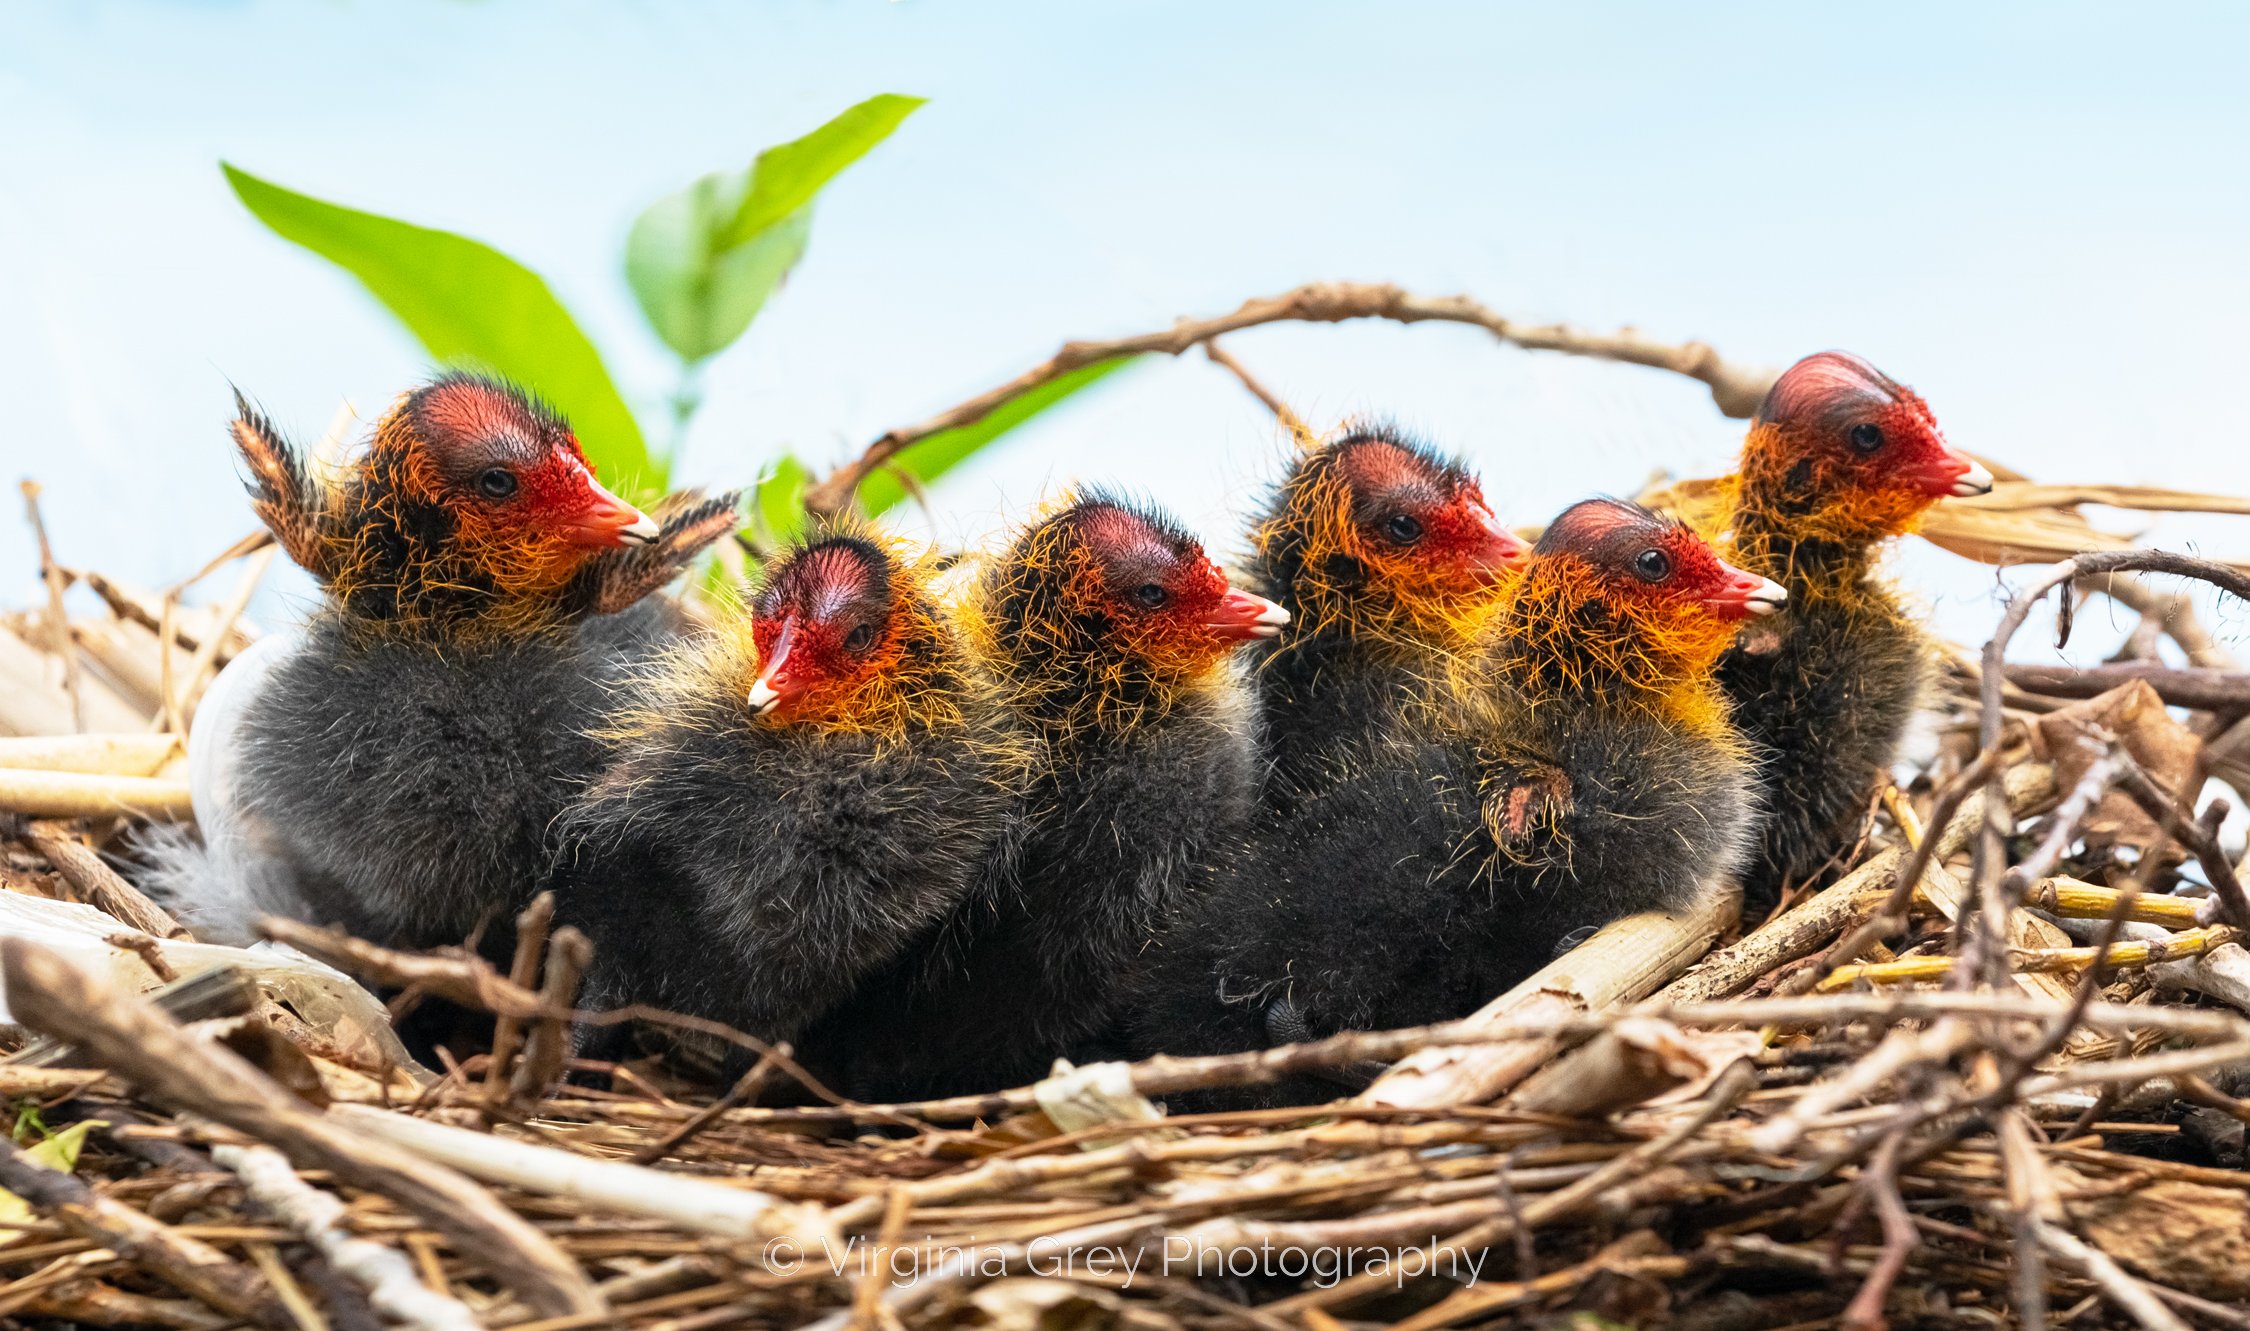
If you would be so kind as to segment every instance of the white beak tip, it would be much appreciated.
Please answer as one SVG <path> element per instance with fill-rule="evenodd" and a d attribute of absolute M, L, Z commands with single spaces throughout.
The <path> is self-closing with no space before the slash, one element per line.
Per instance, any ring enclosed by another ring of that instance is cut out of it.
<path fill-rule="evenodd" d="M 762 715 L 770 711 L 781 698 L 780 693 L 770 687 L 764 679 L 755 680 L 746 697 L 746 705 L 752 715 Z"/>
<path fill-rule="evenodd" d="M 1955 497 L 1970 497 L 1990 493 L 1994 484 L 1994 478 L 1990 471 L 1981 464 L 1971 461 L 1968 472 L 1955 481 L 1950 493 Z"/>
<path fill-rule="evenodd" d="M 638 513 L 635 521 L 620 530 L 619 537 L 628 544 L 638 546 L 652 544 L 660 534 L 661 529 L 658 523 L 646 513 Z"/>
<path fill-rule="evenodd" d="M 1785 607 L 1789 596 L 1785 588 L 1770 579 L 1765 579 L 1761 586 L 1746 598 L 1745 608 L 1751 616 L 1760 617 L 1771 614 Z"/>

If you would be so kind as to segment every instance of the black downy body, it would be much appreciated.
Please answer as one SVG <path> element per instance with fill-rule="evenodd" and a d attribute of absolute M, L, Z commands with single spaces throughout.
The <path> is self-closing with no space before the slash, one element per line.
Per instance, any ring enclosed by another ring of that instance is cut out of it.
<path fill-rule="evenodd" d="M 807 1041 L 815 1056 L 855 1095 L 888 1101 L 965 1093 L 1027 1083 L 1046 1075 L 1056 1056 L 1097 1057 L 1114 1052 L 1123 979 L 1200 855 L 1249 813 L 1255 789 L 1254 719 L 1237 671 L 1223 661 L 1203 680 L 1183 685 L 1120 643 L 1116 624 L 1101 612 L 1065 608 L 1058 567 L 1024 575 L 1021 543 L 981 591 L 991 667 L 1034 743 L 1035 759 L 1012 839 L 977 890 Z M 1137 518 L 1179 543 L 1188 539 L 1160 517 L 1135 508 Z"/>
<path fill-rule="evenodd" d="M 1685 906 L 1743 855 L 1753 806 L 1748 758 L 1732 735 L 1678 720 L 1648 701 L 1666 681 L 1616 679 L 1604 663 L 1572 659 L 1571 644 L 1632 633 L 1595 601 L 1556 612 L 1570 627 L 1540 634 L 1502 632 L 1492 661 L 1433 690 L 1340 763 L 1340 780 L 1224 847 L 1148 956 L 1135 986 L 1136 1054 L 1225 1054 L 1355 1029 L 1385 1029 L 1462 1018 L 1551 960 L 1564 939 L 1629 913 Z M 1338 1080 L 1303 1075 L 1274 1084 L 1178 1097 L 1183 1109 L 1318 1102 L 1338 1095 Z"/>
<path fill-rule="evenodd" d="M 727 662 L 723 628 L 694 666 L 673 665 L 641 682 L 624 710 L 635 719 L 597 782 L 564 821 L 569 851 L 558 875 L 558 920 L 582 928 L 597 946 L 586 1002 L 603 1008 L 642 1003 L 722 1022 L 770 1042 L 794 1039 L 980 883 L 1019 796 L 1022 744 L 937 610 L 879 546 L 857 535 L 824 535 L 806 544 L 796 558 L 842 548 L 869 572 L 852 627 L 896 614 L 900 626 L 893 678 L 911 682 L 885 692 L 895 715 L 778 723 L 749 709 L 742 690 L 747 653 Z M 757 613 L 774 616 L 786 573 L 769 580 Z"/>
<path fill-rule="evenodd" d="M 518 389 L 468 376 L 449 376 L 408 396 L 378 429 L 377 446 L 331 491 L 264 418 L 243 404 L 234 435 L 251 469 L 255 506 L 291 555 L 322 581 L 328 599 L 291 650 L 276 659 L 243 705 L 233 744 L 240 841 L 216 872 L 238 881 L 212 889 L 227 910 L 276 911 L 342 927 L 367 940 L 407 948 L 459 943 L 482 928 L 489 951 L 505 952 L 516 913 L 544 879 L 552 852 L 551 823 L 597 767 L 600 751 L 587 736 L 621 675 L 688 628 L 683 611 L 657 591 L 734 523 L 734 496 L 675 495 L 657 510 L 661 525 L 600 492 L 604 501 L 651 532 L 643 543 L 591 551 L 570 575 L 542 591 L 511 590 L 494 570 L 495 556 L 463 538 L 462 517 L 409 478 L 417 463 L 385 437 L 419 430 L 424 404 L 440 392 L 467 396 L 494 421 L 495 440 L 470 442 L 486 458 L 532 465 L 558 446 L 577 456 L 567 425 Z"/>

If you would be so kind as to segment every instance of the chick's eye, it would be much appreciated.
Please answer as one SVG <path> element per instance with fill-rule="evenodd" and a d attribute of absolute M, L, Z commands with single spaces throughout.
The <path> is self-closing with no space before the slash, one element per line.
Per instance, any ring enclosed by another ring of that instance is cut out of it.
<path fill-rule="evenodd" d="M 1389 539 L 1401 546 L 1411 545 L 1420 540 L 1424 532 L 1423 524 L 1411 514 L 1400 513 L 1392 516 L 1385 522 L 1384 530 Z"/>
<path fill-rule="evenodd" d="M 872 625 L 862 623 L 854 628 L 847 637 L 844 644 L 846 650 L 855 653 L 866 652 L 874 643 L 875 631 Z"/>
<path fill-rule="evenodd" d="M 486 498 L 494 500 L 504 500 L 513 496 L 518 488 L 518 481 L 513 473 L 502 467 L 493 467 L 480 472 L 475 479 L 477 490 Z"/>
<path fill-rule="evenodd" d="M 1853 448 L 1863 454 L 1870 454 L 1880 449 L 1885 441 L 1884 433 L 1879 425 L 1863 422 L 1852 427 L 1848 437 Z"/>
<path fill-rule="evenodd" d="M 1634 571 L 1643 580 L 1653 583 L 1660 582 L 1670 576 L 1673 567 L 1670 557 L 1660 549 L 1650 548 L 1641 552 L 1634 561 Z"/>
<path fill-rule="evenodd" d="M 1170 599 L 1169 594 L 1160 584 L 1151 582 L 1142 584 L 1134 588 L 1129 594 L 1132 601 L 1143 609 L 1154 610 L 1162 608 Z"/>

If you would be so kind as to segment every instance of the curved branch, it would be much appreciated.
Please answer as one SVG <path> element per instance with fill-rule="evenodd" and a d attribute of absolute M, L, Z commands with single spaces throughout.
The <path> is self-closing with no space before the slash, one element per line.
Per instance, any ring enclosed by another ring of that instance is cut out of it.
<path fill-rule="evenodd" d="M 1730 417 L 1747 418 L 1757 407 L 1775 374 L 1727 362 L 1707 343 L 1658 343 L 1629 328 L 1612 333 L 1594 333 L 1559 324 L 1536 325 L 1510 320 L 1467 296 L 1423 297 L 1389 284 L 1325 282 L 1308 284 L 1276 296 L 1251 299 L 1229 314 L 1201 320 L 1182 319 L 1166 330 L 1107 340 L 1067 342 L 1048 360 L 1001 385 L 915 425 L 894 429 L 874 441 L 857 459 L 843 465 L 806 491 L 804 505 L 814 514 L 833 514 L 846 506 L 865 477 L 911 445 L 940 432 L 972 424 L 1022 394 L 1088 365 L 1127 356 L 1156 353 L 1176 356 L 1215 337 L 1262 324 L 1291 321 L 1332 323 L 1375 317 L 1401 323 L 1448 322 L 1483 327 L 1504 343 L 1531 350 L 1548 350 L 1668 370 L 1706 383 L 1719 410 Z"/>
<path fill-rule="evenodd" d="M 2066 560 L 2012 598 L 1983 651 L 1981 664 L 1979 746 L 1984 753 L 1999 748 L 2003 723 L 2002 700 L 2006 649 L 2035 606 L 2051 592 L 2087 576 L 2125 572 L 2163 573 L 2201 580 L 2242 599 L 2250 601 L 2250 575 L 2217 562 L 2164 551 L 2130 550 L 2082 554 Z M 2222 903 L 2229 923 L 2250 926 L 2250 902 L 2223 862 L 2216 868 L 2206 862 L 2205 871 Z M 1989 820 L 1979 837 L 1974 872 L 1980 895 L 1999 886 L 2000 843 L 2004 830 Z M 2005 808 L 1997 766 L 1987 778 L 1988 809 Z M 2064 637 L 2069 631 L 2071 602 L 2065 594 L 2059 628 Z"/>

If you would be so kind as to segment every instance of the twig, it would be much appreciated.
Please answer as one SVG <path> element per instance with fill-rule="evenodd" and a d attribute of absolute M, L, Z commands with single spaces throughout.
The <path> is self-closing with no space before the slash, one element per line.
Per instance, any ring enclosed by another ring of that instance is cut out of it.
<path fill-rule="evenodd" d="M 1883 1138 L 1859 1184 L 1872 1197 L 1883 1235 L 1881 1254 L 1842 1315 L 1842 1326 L 1849 1331 L 1875 1331 L 1885 1325 L 1883 1310 L 1890 1291 L 1919 1241 L 1919 1234 L 1900 1194 L 1898 1172 L 1900 1149 L 1906 1135 L 1903 1126 Z"/>
<path fill-rule="evenodd" d="M 2191 601 L 2184 594 L 2159 592 L 2140 579 L 2121 573 L 2114 573 L 2097 581 L 2089 579 L 2086 585 L 2137 612 L 2155 619 L 2187 656 L 2193 666 L 2224 669 L 2236 667 L 2237 657 L 2212 638 L 2195 614 Z"/>
<path fill-rule="evenodd" d="M 192 725 L 192 717 L 204 676 L 215 665 L 220 648 L 243 613 L 276 554 L 276 547 L 267 546 L 250 555 L 241 578 L 219 612 L 211 628 L 190 663 L 176 700 L 179 711 Z"/>
<path fill-rule="evenodd" d="M 187 930 L 107 865 L 95 853 L 62 829 L 34 822 L 26 825 L 25 840 L 95 906 L 134 930 L 158 938 L 186 938 Z"/>
<path fill-rule="evenodd" d="M 2051 1253 L 2083 1272 L 2112 1303 L 2131 1316 L 2147 1331 L 2190 1331 L 2189 1324 L 2168 1309 L 2147 1287 L 2128 1273 L 2106 1254 L 2079 1239 L 2058 1225 L 2042 1225 L 2039 1231 L 2041 1241 Z"/>
<path fill-rule="evenodd" d="M 2097 971 L 2161 964 L 2198 956 L 2237 940 L 2237 930 L 2218 927 L 2183 932 L 2165 940 L 2135 940 L 2107 948 L 2097 945 L 2074 948 L 2011 951 L 2008 970 L 2011 975 L 2044 974 L 2065 971 Z M 1824 988 L 1840 988 L 1857 983 L 1898 983 L 1942 979 L 1956 963 L 1947 957 L 1911 957 L 1893 961 L 1841 967 L 1824 982 Z"/>
<path fill-rule="evenodd" d="M 1253 326 L 1283 321 L 1337 322 L 1373 317 L 1404 323 L 1439 321 L 1481 326 L 1504 343 L 1532 350 L 1549 350 L 1652 367 L 1691 377 L 1709 386 L 1719 410 L 1732 417 L 1748 418 L 1774 379 L 1770 373 L 1730 364 L 1704 343 L 1669 344 L 1652 341 L 1630 330 L 1598 335 L 1562 325 L 1524 326 L 1466 297 L 1419 297 L 1393 285 L 1334 282 L 1309 284 L 1277 296 L 1249 300 L 1229 314 L 1201 320 L 1182 319 L 1166 330 L 1113 339 L 1066 343 L 1053 357 L 1007 382 L 920 423 L 895 429 L 878 438 L 859 456 L 807 489 L 803 503 L 814 514 L 834 514 L 849 504 L 861 480 L 909 446 L 938 433 L 975 423 L 1011 400 L 1078 369 L 1112 359 L 1150 353 L 1178 355 L 1213 338 Z"/>
<path fill-rule="evenodd" d="M 2169 833 L 2187 847 L 2201 866 L 2217 898 L 2234 924 L 2250 928 L 2250 898 L 2234 872 L 2234 866 L 2209 830 L 2193 819 L 2184 805 L 2187 793 L 2166 792 L 2142 767 L 2126 758 L 2123 763 L 2119 781 L 2124 791 Z"/>
<path fill-rule="evenodd" d="M 1203 345 L 1206 358 L 1232 373 L 1240 383 L 1270 411 L 1301 447 L 1309 448 L 1318 443 L 1317 437 L 1306 422 L 1258 379 L 1214 338 Z"/>
<path fill-rule="evenodd" d="M 2150 683 L 2167 705 L 2214 711 L 2250 710 L 2250 672 L 2194 667 L 2172 667 L 2156 661 L 2105 664 L 2082 668 L 2019 664 L 2007 665 L 2005 672 L 2007 682 L 2032 693 L 2053 697 L 2086 699 L 2097 697 L 2113 688 L 2136 681 Z"/>
<path fill-rule="evenodd" d="M 1839 966 L 1857 959 L 1869 946 L 1905 926 L 1913 899 L 1928 869 L 1950 838 L 1956 850 L 1981 818 L 1981 804 L 1975 818 L 1957 819 L 1970 796 L 1980 793 L 2000 758 L 1999 750 L 1988 750 L 1941 793 L 1929 820 L 1941 829 L 1940 837 L 1919 836 L 1903 857 L 1890 893 L 1874 913 L 1849 930 L 1811 964 L 1779 986 L 1785 992 L 1806 992 L 1816 987 Z"/>
<path fill-rule="evenodd" d="M 345 1208 L 337 1198 L 303 1183 L 285 1158 L 269 1147 L 219 1144 L 211 1149 L 212 1158 L 240 1178 L 249 1201 L 317 1249 L 337 1270 L 365 1287 L 372 1306 L 394 1319 L 422 1331 L 472 1331 L 482 1325 L 464 1304 L 423 1285 L 409 1260 L 395 1250 L 352 1236 L 344 1226 Z"/>
<path fill-rule="evenodd" d="M 1998 749 L 2003 729 L 2002 691 L 2007 647 L 2037 604 L 2051 591 L 2086 576 L 2131 571 L 2156 572 L 2204 580 L 2242 599 L 2250 600 L 2250 576 L 2220 563 L 2162 551 L 2129 550 L 2083 554 L 2064 561 L 2011 600 L 1981 656 L 1979 750 Z M 2000 896 L 2003 867 L 2003 831 L 1990 817 L 1976 844 L 1973 873 L 1978 901 Z M 2246 899 L 2239 884 L 2232 884 L 2231 866 L 2226 873 L 2234 892 L 2221 898 L 2236 925 L 2250 928 L 2250 899 Z M 2005 915 L 1985 922 L 1986 958 L 1996 964 Z M 1995 775 L 1986 782 L 1992 805 L 2001 802 L 2000 779 Z M 2058 632 L 2068 636 L 2070 598 L 2065 594 Z"/>
<path fill-rule="evenodd" d="M 723 1094 L 679 1126 L 634 1154 L 629 1161 L 636 1165 L 649 1165 L 666 1158 L 729 1111 L 752 1101 L 770 1079 L 775 1069 L 775 1060 L 770 1056 L 761 1056 L 754 1065 Z"/>
<path fill-rule="evenodd" d="M 535 1309 L 555 1315 L 604 1310 L 590 1280 L 545 1236 L 466 1178 L 350 1133 L 306 1109 L 273 1081 L 227 1048 L 194 1040 L 152 1005 L 118 992 L 111 981 L 26 938 L 0 939 L 0 972 L 4 972 L 8 1007 L 23 1024 L 81 1049 L 88 1059 L 141 1086 L 154 1100 L 209 1117 L 337 1174 L 342 1179 L 392 1198 L 444 1233 Z"/>
<path fill-rule="evenodd" d="M 1659 1137 L 1620 1154 L 1580 1180 L 1523 1206 L 1520 1217 L 1504 1216 L 1425 1247 L 1423 1252 L 1472 1250 L 1492 1244 L 1507 1236 L 1518 1223 L 1537 1228 L 1573 1214 L 1624 1180 L 1643 1174 L 1673 1155 L 1710 1124 L 1732 1109 L 1756 1084 L 1756 1075 L 1747 1061 L 1737 1061 L 1722 1073 L 1695 1113 Z M 1390 1274 L 1369 1272 L 1268 1305 L 1266 1311 L 1278 1315 L 1334 1306 L 1361 1297 L 1391 1283 Z"/>
<path fill-rule="evenodd" d="M 127 1206 L 96 1193 L 71 1174 L 33 1164 L 14 1144 L 0 1141 L 0 1184 L 56 1218 L 71 1232 L 107 1248 L 146 1273 L 231 1316 L 250 1320 L 273 1331 L 295 1331 L 295 1322 L 254 1273 L 202 1241 L 181 1234 Z"/>
<path fill-rule="evenodd" d="M 528 991 L 537 983 L 540 958 L 546 947 L 555 909 L 554 894 L 541 891 L 517 918 L 517 940 L 508 981 L 519 989 Z M 483 1095 L 487 1107 L 498 1107 L 508 1097 L 509 1071 L 521 1032 L 521 1018 L 511 1013 L 497 1013 Z"/>
<path fill-rule="evenodd" d="M 337 1105 L 329 1113 L 335 1121 L 392 1147 L 486 1180 L 537 1193 L 567 1198 L 591 1208 L 656 1218 L 691 1232 L 733 1239 L 790 1238 L 810 1248 L 834 1236 L 826 1215 L 819 1207 L 787 1203 L 770 1194 L 610 1160 L 590 1159 L 550 1147 L 454 1127 L 367 1106 Z"/>
<path fill-rule="evenodd" d="M 82 733 L 86 730 L 84 703 L 77 652 L 72 638 L 64 599 L 67 581 L 60 566 L 55 562 L 39 504 L 41 486 L 27 477 L 20 484 L 28 522 L 35 538 L 42 576 L 48 596 L 48 622 L 52 651 L 61 661 L 65 689 L 71 702 L 73 730 Z"/>
<path fill-rule="evenodd" d="M 539 1005 L 543 1012 L 531 1029 L 522 1058 L 509 1084 L 511 1097 L 531 1103 L 543 1097 L 561 1076 L 568 1046 L 570 1021 L 563 1013 L 570 1011 L 582 978 L 593 956 L 592 943 L 580 930 L 567 926 L 555 931 L 548 942 L 546 963 Z"/>
<path fill-rule="evenodd" d="M 133 777 L 59 771 L 27 771 L 0 768 L 0 811 L 54 818 L 133 816 L 158 821 L 182 820 L 192 815 L 191 791 L 187 781 L 153 777 Z"/>

